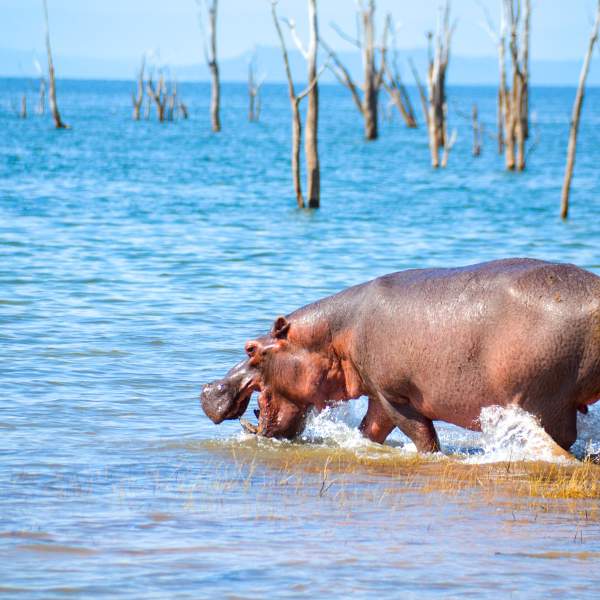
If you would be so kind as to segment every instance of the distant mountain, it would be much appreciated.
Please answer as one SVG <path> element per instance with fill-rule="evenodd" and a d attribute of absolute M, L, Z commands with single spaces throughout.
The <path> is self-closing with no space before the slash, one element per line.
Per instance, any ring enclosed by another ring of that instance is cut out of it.
<path fill-rule="evenodd" d="M 120 59 L 84 58 L 56 55 L 55 65 L 59 78 L 90 79 L 133 79 L 140 58 Z M 450 84 L 482 85 L 497 84 L 498 70 L 497 60 L 493 57 L 472 57 L 452 56 L 448 75 Z M 533 60 L 531 67 L 532 85 L 577 85 L 581 62 L 577 60 L 551 61 L 546 60 Z M 36 55 L 32 52 L 26 52 L 0 48 L 0 76 L 36 76 L 34 61 Z M 264 73 L 269 82 L 283 82 L 285 77 L 280 51 L 277 47 L 257 47 L 259 71 Z M 247 67 L 251 52 L 219 62 L 223 81 L 245 81 L 247 77 Z M 169 65 L 179 80 L 189 81 L 208 80 L 209 74 L 205 64 L 192 63 L 187 65 Z M 401 52 L 401 66 L 407 81 L 413 83 L 407 61 L 411 56 L 421 73 L 425 72 L 426 54 L 424 49 L 415 49 Z M 293 74 L 299 83 L 305 79 L 305 61 L 297 51 L 290 51 L 290 61 Z M 359 80 L 362 68 L 359 53 L 340 53 L 340 58 Z M 595 59 L 592 64 L 589 77 L 589 85 L 600 85 L 600 60 Z M 334 81 L 333 76 L 327 72 L 323 74 L 323 81 Z M 37 59 L 44 65 L 45 55 L 37 53 Z"/>

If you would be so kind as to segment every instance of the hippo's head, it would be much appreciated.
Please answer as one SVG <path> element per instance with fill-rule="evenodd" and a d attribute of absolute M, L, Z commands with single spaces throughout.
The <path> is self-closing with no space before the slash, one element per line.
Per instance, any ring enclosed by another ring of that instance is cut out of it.
<path fill-rule="evenodd" d="M 254 432 L 267 437 L 292 438 L 302 431 L 307 413 L 311 406 L 323 407 L 328 400 L 339 398 L 339 369 L 333 367 L 328 345 L 322 337 L 329 332 L 313 325 L 298 327 L 291 324 L 286 317 L 277 317 L 269 334 L 247 342 L 245 348 L 247 359 L 232 368 L 224 378 L 206 385 L 202 392 L 202 406 L 206 414 L 216 423 L 229 419 L 239 418 L 247 408 L 253 390 L 259 390 L 258 426 Z"/>

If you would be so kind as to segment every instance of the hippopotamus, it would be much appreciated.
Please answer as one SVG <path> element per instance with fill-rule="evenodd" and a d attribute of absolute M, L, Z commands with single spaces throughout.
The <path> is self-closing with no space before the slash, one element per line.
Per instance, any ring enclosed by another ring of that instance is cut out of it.
<path fill-rule="evenodd" d="M 577 411 L 584 413 L 600 398 L 600 277 L 577 266 L 516 257 L 458 268 L 413 269 L 392 273 L 355 286 L 276 318 L 270 332 L 245 343 L 246 358 L 230 370 L 223 379 L 205 385 L 200 398 L 203 409 L 214 423 L 243 416 L 253 391 L 259 391 L 258 427 L 248 427 L 261 436 L 292 439 L 302 431 L 308 411 L 367 395 L 368 409 L 359 429 L 374 442 L 382 443 L 396 426 L 412 440 L 419 452 L 437 452 L 440 447 L 433 422 L 439 420 L 473 430 L 480 430 L 479 414 L 485 406 L 518 407 L 533 415 L 556 448 L 567 451 L 577 438 Z"/>

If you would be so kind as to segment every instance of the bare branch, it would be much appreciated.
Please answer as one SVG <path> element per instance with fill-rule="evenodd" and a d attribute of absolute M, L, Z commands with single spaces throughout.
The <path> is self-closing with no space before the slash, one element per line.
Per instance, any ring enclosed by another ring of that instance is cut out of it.
<path fill-rule="evenodd" d="M 353 38 L 349 35 L 344 32 L 335 22 L 330 22 L 330 27 L 343 39 L 349 43 L 360 49 L 362 48 L 362 44 L 358 38 Z"/>
<path fill-rule="evenodd" d="M 309 94 L 314 88 L 323 72 L 329 67 L 329 61 L 322 65 L 315 77 L 310 83 L 297 97 L 299 101 Z"/>
<path fill-rule="evenodd" d="M 331 65 L 331 69 L 341 83 L 350 90 L 354 101 L 359 111 L 362 113 L 363 109 L 362 103 L 356 86 L 349 72 L 340 60 L 335 52 L 322 40 L 320 40 L 320 44 L 326 51 L 337 68 L 337 72 Z"/>
<path fill-rule="evenodd" d="M 285 22 L 288 26 L 290 30 L 291 36 L 298 50 L 306 60 L 309 57 L 308 50 L 304 48 L 302 43 L 297 33 L 294 19 L 282 18 L 281 20 Z"/>

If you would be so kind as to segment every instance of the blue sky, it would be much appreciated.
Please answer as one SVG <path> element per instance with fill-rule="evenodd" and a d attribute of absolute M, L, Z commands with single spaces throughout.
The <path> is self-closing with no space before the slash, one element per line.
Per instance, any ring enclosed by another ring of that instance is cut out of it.
<path fill-rule="evenodd" d="M 195 63 L 202 60 L 201 41 L 197 21 L 196 0 L 48 0 L 54 52 L 63 56 L 137 60 L 144 50 L 159 49 L 163 60 L 177 64 Z M 581 59 L 587 42 L 594 8 L 593 0 L 533 0 L 532 58 L 554 60 Z M 219 0 L 219 53 L 224 58 L 238 56 L 256 45 L 276 45 L 276 40 L 269 12 L 269 0 Z M 0 0 L 0 48 L 42 53 L 43 48 L 42 0 Z M 424 32 L 435 24 L 438 0 L 378 0 L 379 17 L 389 10 L 402 25 L 399 41 L 401 47 L 412 48 L 424 46 Z M 495 49 L 490 38 L 481 26 L 482 10 L 477 0 L 454 0 L 453 11 L 459 22 L 452 51 L 461 56 L 495 56 Z M 354 29 L 354 0 L 320 0 L 318 4 L 322 36 L 341 50 L 352 48 L 331 30 L 329 23 L 334 20 L 348 32 Z M 306 0 L 279 0 L 279 13 L 297 19 L 299 29 L 303 33 L 306 17 Z M 496 17 L 500 0 L 480 0 Z"/>

